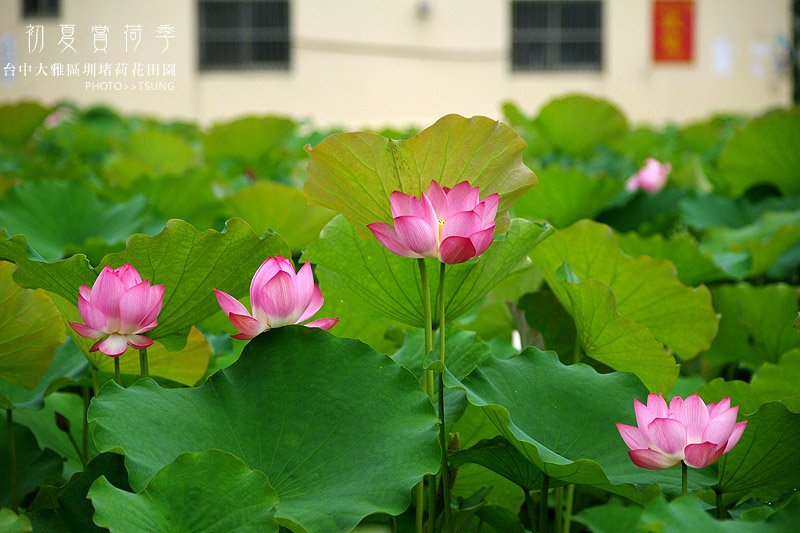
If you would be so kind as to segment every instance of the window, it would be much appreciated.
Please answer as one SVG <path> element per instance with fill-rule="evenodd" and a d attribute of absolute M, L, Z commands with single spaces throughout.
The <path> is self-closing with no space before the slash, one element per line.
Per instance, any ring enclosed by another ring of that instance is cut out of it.
<path fill-rule="evenodd" d="M 514 0 L 512 4 L 512 69 L 516 71 L 541 71 L 602 70 L 602 0 L 536 0 L 520 1 Z"/>
<path fill-rule="evenodd" d="M 289 21 L 289 0 L 264 0 L 248 1 L 226 0 L 201 0 L 199 4 L 199 65 L 201 70 L 230 69 L 288 69 L 290 54 Z"/>
<path fill-rule="evenodd" d="M 59 17 L 60 13 L 60 4 L 59 0 L 22 0 L 22 14 L 23 18 L 39 18 L 43 17 L 54 18 Z"/>

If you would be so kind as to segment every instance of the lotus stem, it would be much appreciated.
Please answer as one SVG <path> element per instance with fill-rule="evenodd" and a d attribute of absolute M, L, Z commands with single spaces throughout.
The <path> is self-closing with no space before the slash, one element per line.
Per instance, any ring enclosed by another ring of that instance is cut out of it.
<path fill-rule="evenodd" d="M 682 495 L 685 496 L 688 494 L 688 467 L 685 461 L 681 461 L 682 486 Z"/>
<path fill-rule="evenodd" d="M 535 531 L 535 515 L 533 497 L 532 499 L 531 490 L 523 489 L 527 511 L 529 524 L 531 531 Z"/>
<path fill-rule="evenodd" d="M 568 533 L 570 532 L 572 516 L 574 498 L 575 488 L 575 484 L 570 484 L 567 489 L 566 506 L 564 516 L 564 533 Z"/>
<path fill-rule="evenodd" d="M 554 517 L 555 525 L 554 531 L 560 531 L 562 527 L 563 495 L 563 487 L 558 487 L 554 489 L 555 499 L 555 519 Z"/>
<path fill-rule="evenodd" d="M 139 353 L 140 373 L 141 377 L 146 378 L 144 377 L 149 377 L 149 366 L 147 352 L 147 348 L 142 348 L 144 349 L 139 349 Z"/>
<path fill-rule="evenodd" d="M 716 508 L 717 518 L 721 520 L 725 518 L 725 511 L 722 492 L 719 488 L 715 487 L 714 491 L 716 495 Z"/>
<path fill-rule="evenodd" d="M 549 510 L 548 500 L 549 484 L 550 478 L 547 474 L 543 474 L 540 506 L 539 527 L 539 531 L 542 533 L 546 532 Z"/>
<path fill-rule="evenodd" d="M 11 509 L 16 513 L 18 512 L 17 483 L 17 467 L 14 435 L 13 420 L 13 413 L 12 409 L 6 409 L 7 427 L 7 431 L 9 443 L 8 447 L 10 480 Z"/>
<path fill-rule="evenodd" d="M 423 389 L 431 401 L 433 400 L 433 376 L 432 371 L 424 369 L 426 359 L 428 354 L 433 351 L 433 336 L 430 288 L 425 260 L 419 257 L 418 264 L 421 283 L 425 346 L 422 358 L 423 376 Z M 436 479 L 434 475 L 428 475 L 417 485 L 415 525 L 418 533 L 423 532 L 425 501 L 425 493 L 424 486 L 426 482 L 429 488 L 428 511 L 430 524 L 435 524 Z"/>
<path fill-rule="evenodd" d="M 90 401 L 89 390 L 89 386 L 87 385 L 82 386 L 83 408 L 82 442 L 82 453 L 86 463 L 90 461 L 89 454 L 89 441 L 88 410 Z"/>
<path fill-rule="evenodd" d="M 444 532 L 452 532 L 452 525 L 450 503 L 450 492 L 449 471 L 447 453 L 447 434 L 445 420 L 445 409 L 443 375 L 443 367 L 438 376 L 438 400 L 440 424 L 440 433 L 439 437 L 441 452 L 441 479 L 444 503 Z M 439 323 L 439 352 L 438 361 L 444 366 L 446 349 L 445 336 L 446 336 L 445 323 L 445 281 L 446 265 L 443 261 L 440 265 L 440 271 L 438 291 Z"/>
<path fill-rule="evenodd" d="M 114 357 L 114 368 L 115 382 L 120 385 L 121 385 L 120 365 L 119 357 Z"/>

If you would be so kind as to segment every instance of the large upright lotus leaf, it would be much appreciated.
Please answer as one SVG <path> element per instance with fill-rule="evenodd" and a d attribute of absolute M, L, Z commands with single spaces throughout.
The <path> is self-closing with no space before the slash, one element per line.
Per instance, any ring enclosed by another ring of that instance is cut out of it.
<path fill-rule="evenodd" d="M 768 501 L 778 499 L 786 490 L 796 490 L 800 485 L 800 441 L 797 437 L 800 433 L 800 414 L 791 412 L 781 403 L 774 402 L 765 404 L 754 414 L 742 417 L 749 422 L 738 444 L 720 460 L 719 473 L 719 485 L 726 501 L 736 501 L 749 495 L 763 498 Z"/>
<path fill-rule="evenodd" d="M 136 187 L 147 187 L 149 205 L 156 209 L 167 219 L 179 218 L 188 222 L 197 228 L 210 228 L 219 226 L 219 221 L 225 219 L 222 203 L 215 193 L 213 183 L 207 172 L 200 170 L 190 170 L 179 176 L 159 176 L 154 179 L 146 179 L 137 183 Z"/>
<path fill-rule="evenodd" d="M 557 228 L 563 228 L 583 218 L 592 218 L 605 207 L 622 187 L 620 180 L 607 177 L 595 177 L 578 168 L 567 169 L 557 165 L 551 165 L 538 172 L 539 185 L 525 193 L 513 206 L 514 215 L 531 219 L 546 219 Z"/>
<path fill-rule="evenodd" d="M 122 242 L 133 232 L 141 230 L 143 226 L 142 215 L 146 207 L 146 197 L 138 195 L 123 203 L 113 204 L 98 199 L 84 183 L 62 180 L 39 180 L 14 186 L 0 201 L 0 227 L 5 227 L 9 235 L 24 234 L 33 248 L 47 260 L 60 259 L 68 245 L 80 245 L 90 238 L 95 237 L 110 243 Z"/>
<path fill-rule="evenodd" d="M 131 236 L 124 251 L 107 255 L 98 267 L 98 270 L 107 265 L 116 267 L 129 262 L 137 269 L 143 278 L 165 286 L 164 303 L 158 318 L 159 325 L 147 334 L 157 340 L 175 336 L 185 337 L 192 326 L 216 312 L 221 312 L 213 291 L 216 288 L 239 298 L 247 293 L 253 274 L 267 257 L 279 255 L 290 257 L 290 250 L 277 234 L 268 234 L 259 238 L 245 221 L 230 218 L 223 232 L 208 230 L 200 232 L 186 222 L 176 219 L 169 221 L 162 232 L 152 237 L 140 234 Z"/>
<path fill-rule="evenodd" d="M 719 161 L 722 185 L 727 193 L 733 196 L 740 196 L 750 187 L 761 184 L 773 184 L 785 194 L 800 192 L 800 126 L 800 110 L 795 108 L 787 110 L 780 110 L 752 120 L 736 132 L 731 140 L 726 144 Z"/>
<path fill-rule="evenodd" d="M 157 376 L 190 386 L 194 385 L 206 375 L 211 355 L 211 346 L 205 336 L 193 326 L 187 337 L 186 345 L 182 349 L 171 351 L 157 340 L 147 351 L 148 355 L 149 372 L 151 376 Z M 129 347 L 120 360 L 120 368 L 122 374 L 134 376 L 140 375 L 138 350 Z M 113 359 L 97 351 L 95 352 L 86 352 L 87 357 L 98 370 L 111 374 L 115 371 Z M 93 341 L 83 344 L 89 344 Z"/>
<path fill-rule="evenodd" d="M 623 253 L 611 228 L 585 219 L 560 232 L 537 247 L 531 257 L 562 304 L 568 309 L 575 309 L 570 304 L 566 284 L 557 282 L 557 270 L 566 262 L 577 277 L 583 280 L 597 280 L 610 287 L 616 300 L 617 310 L 621 315 L 647 327 L 656 339 L 662 342 L 683 359 L 689 359 L 709 347 L 717 331 L 717 319 L 708 290 L 703 286 L 693 289 L 682 284 L 677 278 L 675 268 L 670 262 L 644 257 L 632 258 Z"/>
<path fill-rule="evenodd" d="M 417 327 L 423 326 L 420 274 L 416 260 L 398 256 L 388 251 L 374 238 L 361 239 L 352 225 L 343 217 L 337 216 L 323 229 L 319 239 L 308 247 L 302 259 L 316 263 L 321 290 L 326 297 L 340 298 L 353 306 L 358 303 L 362 314 L 377 311 L 390 318 Z M 446 297 L 446 318 L 451 321 L 465 312 L 503 279 L 525 268 L 529 263 L 527 256 L 529 250 L 548 234 L 550 228 L 522 219 L 514 219 L 506 235 L 498 238 L 479 259 L 447 266 L 445 283 Z M 427 268 L 433 303 L 437 295 L 440 261 L 426 260 Z M 434 309 L 434 321 L 438 320 L 438 310 Z"/>
<path fill-rule="evenodd" d="M 37 128 L 42 125 L 45 118 L 51 111 L 51 109 L 46 108 L 37 102 L 26 101 L 20 103 L 0 105 L 0 124 L 4 124 L 0 131 L 0 143 L 10 147 L 18 147 L 24 144 L 32 135 Z"/>
<path fill-rule="evenodd" d="M 540 111 L 536 121 L 549 141 L 559 150 L 571 156 L 582 157 L 591 154 L 597 145 L 607 143 L 626 132 L 628 128 L 627 119 L 621 111 L 610 102 L 583 95 L 571 95 L 548 102 Z"/>
<path fill-rule="evenodd" d="M 716 227 L 708 229 L 701 245 L 701 249 L 716 256 L 728 253 L 739 253 L 746 252 L 750 258 L 748 276 L 756 276 L 764 273 L 788 250 L 800 240 L 800 211 L 786 211 L 784 212 L 767 212 L 752 224 L 739 228 Z"/>
<path fill-rule="evenodd" d="M 655 234 L 649 237 L 644 237 L 634 231 L 617 237 L 621 250 L 632 257 L 647 255 L 655 259 L 665 259 L 670 261 L 675 265 L 680 281 L 688 286 L 696 286 L 700 284 L 733 278 L 733 274 L 724 271 L 715 263 L 710 254 L 706 254 L 700 250 L 698 242 L 690 235 L 682 234 L 666 238 L 659 234 Z"/>
<path fill-rule="evenodd" d="M 650 500 L 660 492 L 656 484 L 661 484 L 662 490 L 677 492 L 680 486 L 680 469 L 657 471 L 638 468 L 629 460 L 628 451 L 615 426 L 617 422 L 635 425 L 633 398 L 645 399 L 647 391 L 635 376 L 625 373 L 598 374 L 594 369 L 582 364 L 567 366 L 561 364 L 554 353 L 529 348 L 513 359 L 505 360 L 492 359 L 458 384 L 449 384 L 465 389 L 470 403 L 482 408 L 504 436 L 530 461 L 548 475 L 563 482 L 592 485 L 642 503 Z M 704 471 L 694 471 L 689 483 L 695 487 L 709 486 L 714 480 Z"/>
<path fill-rule="evenodd" d="M 634 373 L 653 392 L 665 393 L 672 388 L 678 375 L 679 367 L 672 356 L 646 327 L 624 316 L 620 315 L 612 292 L 607 286 L 594 280 L 588 280 L 580 283 L 558 282 L 569 298 L 569 306 L 574 320 L 581 349 L 592 358 L 605 364 L 616 370 Z"/>
<path fill-rule="evenodd" d="M 12 279 L 13 264 L 0 261 L 0 380 L 28 389 L 33 389 L 52 362 L 57 348 L 65 339 L 65 331 L 58 312 L 51 299 L 41 289 L 33 290 L 20 288 Z"/>
<path fill-rule="evenodd" d="M 203 147 L 206 158 L 217 166 L 221 163 L 232 164 L 237 171 L 241 172 L 248 168 L 269 172 L 281 157 L 284 145 L 297 127 L 295 122 L 290 119 L 276 116 L 247 116 L 228 122 L 214 124 L 203 137 Z"/>
<path fill-rule="evenodd" d="M 0 229 L 0 260 L 16 263 L 17 267 L 13 274 L 13 279 L 18 285 L 28 288 L 40 288 L 69 300 L 77 302 L 79 286 L 83 284 L 92 285 L 96 275 L 85 255 L 76 255 L 67 259 L 51 262 L 46 262 L 28 246 L 28 241 L 24 235 L 19 235 L 9 238 L 5 230 Z"/>
<path fill-rule="evenodd" d="M 56 348 L 53 360 L 33 389 L 28 390 L 6 381 L 0 381 L 0 408 L 8 408 L 10 403 L 13 408 L 37 409 L 43 406 L 44 397 L 55 390 L 64 386 L 76 384 L 76 380 L 86 369 L 88 365 L 80 350 L 69 336 L 65 342 Z"/>
<path fill-rule="evenodd" d="M 100 451 L 119 450 L 125 454 L 132 488 L 140 492 L 152 475 L 183 453 L 217 448 L 241 458 L 249 468 L 264 472 L 281 499 L 277 515 L 282 524 L 296 524 L 309 531 L 338 531 L 351 529 L 366 515 L 376 512 L 399 514 L 408 506 L 411 489 L 425 474 L 437 471 L 439 458 L 436 423 L 433 408 L 414 377 L 391 360 L 358 341 L 337 338 L 324 331 L 300 326 L 290 326 L 269 331 L 250 342 L 237 362 L 212 376 L 204 385 L 193 389 L 163 389 L 151 380 L 140 380 L 126 390 L 110 381 L 93 400 L 89 413 L 95 444 Z"/>
<path fill-rule="evenodd" d="M 739 406 L 739 413 L 743 415 L 756 412 L 765 401 L 753 388 L 750 383 L 738 380 L 726 381 L 721 378 L 717 378 L 698 387 L 696 391 L 706 403 L 715 403 L 720 401 L 726 397 L 730 398 L 731 405 Z"/>
<path fill-rule="evenodd" d="M 800 413 L 800 349 L 796 348 L 782 355 L 778 364 L 765 363 L 751 381 L 753 390 L 766 401 L 777 401 L 783 403 L 791 412 Z"/>
<path fill-rule="evenodd" d="M 447 352 L 447 369 L 459 379 L 464 377 L 492 355 L 491 348 L 473 332 L 452 328 L 447 328 L 445 347 Z M 391 357 L 399 364 L 417 376 L 422 375 L 424 346 L 424 335 L 422 330 L 418 329 L 407 333 L 401 348 Z M 435 334 L 433 350 L 434 355 L 439 353 L 439 336 Z"/>
<path fill-rule="evenodd" d="M 427 189 L 432 179 L 447 188 L 465 180 L 480 188 L 482 198 L 496 192 L 500 195 L 499 212 L 507 210 L 515 200 L 536 183 L 536 175 L 521 161 L 525 143 L 509 126 L 484 117 L 465 118 L 457 115 L 447 115 L 415 136 L 405 140 L 395 141 L 373 133 L 361 132 L 331 135 L 313 148 L 307 148 L 310 159 L 304 190 L 311 202 L 328 207 L 345 215 L 361 234 L 368 235 L 367 224 L 380 221 L 391 222 L 389 196 L 394 190 L 417 196 Z"/>
<path fill-rule="evenodd" d="M 504 438 L 499 436 L 494 438 L 480 441 L 468 449 L 455 453 L 449 457 L 450 464 L 459 465 L 474 463 L 491 470 L 511 481 L 525 491 L 542 490 L 543 473 L 524 456 L 509 442 Z M 555 483 L 551 487 L 564 485 L 555 479 Z"/>
<path fill-rule="evenodd" d="M 224 200 L 225 211 L 228 216 L 241 218 L 249 223 L 256 232 L 264 232 L 270 229 L 280 234 L 294 251 L 300 251 L 310 242 L 316 239 L 324 225 L 336 214 L 326 208 L 308 205 L 305 197 L 300 189 L 278 183 L 261 181 L 240 190 Z"/>
<path fill-rule="evenodd" d="M 728 363 L 745 364 L 754 369 L 766 362 L 777 362 L 782 354 L 795 347 L 800 347 L 800 340 L 792 323 L 797 316 L 800 289 L 784 284 L 777 284 L 762 286 L 753 286 L 743 283 L 737 285 L 716 287 L 712 291 L 714 306 L 721 317 L 718 334 L 709 350 L 703 354 L 713 366 L 720 366 Z"/>
<path fill-rule="evenodd" d="M 95 508 L 94 523 L 113 532 L 158 531 L 190 531 L 194 532 L 249 531 L 278 532 L 278 526 L 275 520 L 275 508 L 278 502 L 277 496 L 263 472 L 250 469 L 240 458 L 219 450 L 182 454 L 155 474 L 144 490 L 136 494 L 116 488 L 104 477 L 97 478 L 87 495 Z"/>

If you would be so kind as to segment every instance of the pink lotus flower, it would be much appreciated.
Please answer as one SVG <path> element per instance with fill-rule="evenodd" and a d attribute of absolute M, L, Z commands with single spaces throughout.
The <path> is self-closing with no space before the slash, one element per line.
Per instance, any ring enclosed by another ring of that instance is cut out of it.
<path fill-rule="evenodd" d="M 219 304 L 231 322 L 240 332 L 234 338 L 245 340 L 254 338 L 263 331 L 287 325 L 300 323 L 313 316 L 322 306 L 324 299 L 318 287 L 314 282 L 310 263 L 305 263 L 296 274 L 289 259 L 279 256 L 267 258 L 253 276 L 250 287 L 250 298 L 253 311 L 252 316 L 239 301 L 226 293 L 215 289 L 215 293 Z M 338 322 L 339 318 L 322 318 L 305 325 L 328 330 Z"/>
<path fill-rule="evenodd" d="M 495 193 L 480 201 L 478 187 L 472 187 L 466 180 L 451 188 L 441 188 L 437 182 L 432 181 L 427 192 L 418 198 L 396 191 L 391 194 L 390 199 L 394 227 L 384 222 L 373 223 L 368 226 L 380 243 L 392 252 L 405 257 L 420 258 L 425 257 L 436 258 L 447 264 L 461 263 L 482 254 L 492 243 L 499 196 Z"/>
<path fill-rule="evenodd" d="M 626 181 L 625 187 L 627 191 L 643 190 L 651 194 L 655 193 L 661 190 L 666 183 L 668 175 L 673 167 L 668 163 L 663 164 L 653 158 L 648 158 L 643 167 Z"/>
<path fill-rule="evenodd" d="M 163 285 L 150 285 L 148 280 L 143 281 L 135 268 L 128 263 L 116 269 L 106 266 L 95 281 L 91 289 L 86 285 L 80 286 L 78 305 L 81 316 L 85 324 L 68 322 L 76 332 L 85 338 L 100 339 L 91 347 L 90 351 L 100 351 L 112 357 L 117 357 L 123 354 L 129 345 L 137 349 L 143 349 L 153 345 L 153 340 L 141 334 L 158 326 L 157 317 L 162 308 L 164 289 Z"/>
<path fill-rule="evenodd" d="M 617 429 L 630 450 L 628 455 L 637 466 L 650 469 L 663 469 L 672 467 L 683 461 L 689 466 L 701 468 L 713 463 L 737 444 L 746 426 L 747 421 L 737 422 L 738 406 L 730 407 L 730 397 L 723 398 L 720 402 L 706 405 L 696 393 L 684 400 L 674 396 L 668 405 L 661 395 L 649 394 L 646 406 L 634 399 L 634 405 L 638 427 L 617 423 Z"/>

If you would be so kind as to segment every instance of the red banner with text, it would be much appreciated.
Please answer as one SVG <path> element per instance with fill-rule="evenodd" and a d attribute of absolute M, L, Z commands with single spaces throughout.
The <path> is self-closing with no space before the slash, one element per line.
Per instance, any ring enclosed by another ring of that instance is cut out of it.
<path fill-rule="evenodd" d="M 694 58 L 694 0 L 654 0 L 653 5 L 653 62 L 692 62 Z"/>

